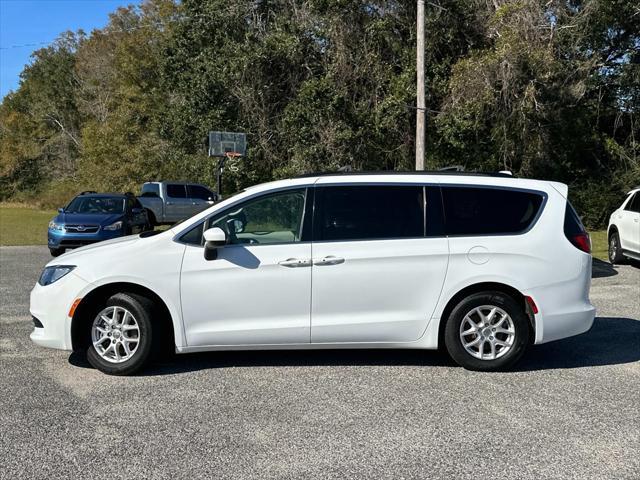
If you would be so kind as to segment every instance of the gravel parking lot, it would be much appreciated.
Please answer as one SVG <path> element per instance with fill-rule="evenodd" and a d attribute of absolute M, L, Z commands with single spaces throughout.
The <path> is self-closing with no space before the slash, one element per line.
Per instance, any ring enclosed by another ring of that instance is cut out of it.
<path fill-rule="evenodd" d="M 226 352 L 181 356 L 153 367 L 137 377 L 120 378 L 103 375 L 68 353 L 36 347 L 28 338 L 32 326 L 28 312 L 28 293 L 50 255 L 45 247 L 1 247 L 1 279 L 0 340 L 0 478 L 423 478 L 639 478 L 640 466 L 640 269 L 636 266 L 612 267 L 596 261 L 591 298 L 599 311 L 594 327 L 588 334 L 533 348 L 514 373 L 474 374 L 457 367 L 437 352 L 407 351 Z"/>

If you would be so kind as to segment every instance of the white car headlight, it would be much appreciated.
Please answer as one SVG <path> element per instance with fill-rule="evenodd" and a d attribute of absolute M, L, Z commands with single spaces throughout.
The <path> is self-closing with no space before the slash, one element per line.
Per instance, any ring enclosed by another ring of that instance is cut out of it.
<path fill-rule="evenodd" d="M 111 231 L 119 230 L 122 228 L 123 222 L 121 221 L 117 221 L 110 225 L 103 227 L 104 230 Z"/>
<path fill-rule="evenodd" d="M 52 221 L 49 224 L 49 229 L 59 231 L 64 231 L 64 224 L 54 223 L 56 222 Z"/>
<path fill-rule="evenodd" d="M 66 275 L 73 270 L 76 266 L 66 265 L 56 265 L 54 266 L 45 267 L 38 281 L 39 285 L 45 286 L 49 285 L 55 282 Z"/>

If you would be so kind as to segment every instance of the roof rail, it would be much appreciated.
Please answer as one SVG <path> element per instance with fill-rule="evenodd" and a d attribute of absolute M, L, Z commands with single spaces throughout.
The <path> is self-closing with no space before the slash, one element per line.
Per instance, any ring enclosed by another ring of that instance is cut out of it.
<path fill-rule="evenodd" d="M 96 192 L 98 191 L 83 191 L 78 195 L 94 194 L 98 193 Z"/>
<path fill-rule="evenodd" d="M 424 170 L 426 171 L 369 171 L 335 172 L 319 172 L 302 174 L 293 178 L 303 178 L 319 176 L 348 176 L 371 175 L 431 175 L 454 176 L 469 176 L 492 177 L 513 178 L 513 174 L 502 172 L 469 172 L 453 170 L 440 170 L 430 171 Z"/>
<path fill-rule="evenodd" d="M 438 169 L 438 171 L 445 172 L 464 172 L 464 166 L 460 165 L 453 165 L 444 167 Z"/>

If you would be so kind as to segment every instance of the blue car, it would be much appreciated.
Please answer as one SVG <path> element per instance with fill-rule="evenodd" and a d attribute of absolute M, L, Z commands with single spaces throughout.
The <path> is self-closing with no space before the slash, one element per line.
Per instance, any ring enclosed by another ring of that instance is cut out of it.
<path fill-rule="evenodd" d="M 66 249 L 78 247 L 105 240 L 141 232 L 151 229 L 147 213 L 136 197 L 130 194 L 100 194 L 93 192 L 83 192 L 72 200 L 67 207 L 58 209 L 58 215 L 49 223 L 48 232 L 48 246 L 52 256 L 56 257 L 64 253 Z"/>

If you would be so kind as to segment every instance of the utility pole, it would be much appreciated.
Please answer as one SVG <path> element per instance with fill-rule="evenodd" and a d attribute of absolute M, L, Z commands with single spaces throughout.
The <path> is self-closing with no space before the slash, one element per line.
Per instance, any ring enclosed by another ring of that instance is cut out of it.
<path fill-rule="evenodd" d="M 425 97 L 425 0 L 417 0 L 417 57 L 416 61 L 417 81 L 416 138 L 415 167 L 417 171 L 425 170 L 425 110 L 426 106 Z"/>

